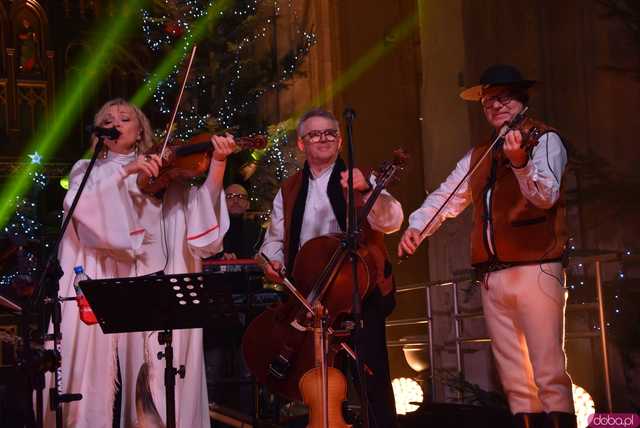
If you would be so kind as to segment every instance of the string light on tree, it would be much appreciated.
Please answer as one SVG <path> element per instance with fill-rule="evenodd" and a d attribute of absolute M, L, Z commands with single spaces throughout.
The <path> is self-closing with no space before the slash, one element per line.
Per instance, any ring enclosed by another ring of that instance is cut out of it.
<path fill-rule="evenodd" d="M 35 249 L 40 248 L 43 243 L 43 228 L 38 218 L 38 208 L 36 202 L 39 194 L 47 186 L 47 178 L 42 172 L 35 170 L 28 174 L 32 181 L 30 191 L 23 197 L 18 195 L 13 202 L 15 209 L 14 215 L 2 231 L 3 242 L 6 247 L 2 258 L 9 261 L 10 270 L 0 275 L 0 286 L 9 286 L 19 284 L 32 285 L 37 274 L 38 268 L 38 258 Z M 27 156 L 32 164 L 40 165 L 42 157 L 36 152 Z"/>
<path fill-rule="evenodd" d="M 296 142 L 289 139 L 289 134 L 294 127 L 293 120 L 289 120 L 279 123 L 268 128 L 268 144 L 266 148 L 262 150 L 257 150 L 252 153 L 252 161 L 260 165 L 252 177 L 250 188 L 250 192 L 252 196 L 252 201 L 257 210 L 268 212 L 270 209 L 271 198 L 259 198 L 254 195 L 274 195 L 279 187 L 281 182 L 291 175 L 300 170 L 301 166 L 301 162 L 298 158 L 298 153 L 294 143 Z"/>
<path fill-rule="evenodd" d="M 230 108 L 226 106 L 219 112 L 219 116 L 227 123 L 231 123 L 239 111 L 243 111 L 255 103 L 270 90 L 279 90 L 286 87 L 286 82 L 291 79 L 311 49 L 317 42 L 316 34 L 304 32 L 301 45 L 291 54 L 283 58 L 282 63 L 282 70 L 278 78 L 269 85 L 256 89 L 254 93 L 242 99 L 238 105 Z M 231 86 L 227 93 L 228 97 L 232 97 L 235 81 Z M 230 105 L 225 100 L 224 106 Z"/>
<path fill-rule="evenodd" d="M 212 7 L 221 3 L 213 1 L 187 1 L 168 0 L 155 2 L 141 12 L 145 41 L 150 50 L 157 54 L 169 53 L 177 43 L 187 47 L 185 40 L 195 41 L 194 33 L 198 35 L 198 49 L 177 118 L 173 135 L 184 140 L 205 129 L 212 133 L 262 132 L 271 126 L 260 121 L 263 106 L 260 102 L 266 94 L 277 92 L 286 87 L 316 42 L 316 35 L 301 26 L 293 1 L 287 2 L 292 18 L 293 39 L 289 50 L 283 51 L 281 46 L 270 45 L 277 18 L 281 17 L 283 8 L 279 1 L 234 0 L 225 3 L 225 9 L 219 8 L 216 16 L 206 28 L 198 24 L 198 20 L 206 16 Z M 294 170 L 295 146 L 289 143 L 285 132 L 276 137 L 277 132 L 270 130 L 271 145 L 268 151 L 259 153 L 254 156 L 245 153 L 231 157 L 229 170 L 237 172 L 250 190 L 252 200 L 271 201 L 277 190 L 277 183 Z M 160 116 L 167 118 L 173 107 L 182 77 L 183 64 L 188 49 L 181 53 L 182 61 L 176 61 L 166 79 L 154 84 L 153 107 Z M 266 185 L 259 177 L 270 176 Z M 157 82 L 153 75 L 147 80 Z"/>

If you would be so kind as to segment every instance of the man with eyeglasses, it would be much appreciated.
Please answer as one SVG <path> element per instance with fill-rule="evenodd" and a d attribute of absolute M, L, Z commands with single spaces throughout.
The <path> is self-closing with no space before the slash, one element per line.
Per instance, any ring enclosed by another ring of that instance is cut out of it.
<path fill-rule="evenodd" d="M 460 95 L 464 100 L 481 102 L 485 119 L 494 128 L 493 136 L 467 153 L 448 177 L 409 218 L 409 226 L 404 233 L 398 248 L 398 255 L 413 254 L 423 239 L 434 233 L 446 219 L 457 216 L 471 203 L 474 207 L 471 246 L 472 263 L 480 279 L 484 314 L 499 375 L 517 427 L 576 427 L 572 394 L 572 382 L 566 370 L 566 358 L 564 350 L 564 318 L 566 299 L 562 259 L 568 237 L 562 180 L 567 162 L 567 152 L 557 131 L 541 122 L 530 119 L 539 132 L 533 140 L 519 130 L 509 130 L 488 156 L 479 162 L 479 168 L 459 188 L 456 193 L 423 234 L 423 230 L 456 186 L 477 162 L 506 124 L 525 108 L 529 99 L 529 90 L 537 82 L 525 79 L 515 67 L 508 65 L 493 65 L 481 75 L 480 84 L 463 91 Z"/>
<path fill-rule="evenodd" d="M 224 238 L 223 245 L 223 259 L 249 258 L 253 258 L 259 245 L 259 241 L 261 236 L 261 225 L 253 219 L 247 218 L 246 214 L 250 206 L 250 199 L 247 191 L 241 184 L 231 184 L 225 190 L 226 203 L 230 218 L 230 226 L 228 231 Z"/>
<path fill-rule="evenodd" d="M 301 246 L 310 239 L 321 235 L 346 231 L 346 201 L 347 173 L 344 161 L 339 156 L 342 141 L 337 120 L 330 112 L 320 109 L 313 109 L 302 116 L 297 127 L 297 146 L 305 155 L 306 161 L 303 169 L 286 180 L 274 199 L 271 220 L 261 251 L 273 261 L 275 270 L 269 266 L 265 266 L 265 275 L 276 281 L 280 281 L 276 270 L 292 272 L 296 255 Z M 374 374 L 366 379 L 371 427 L 387 428 L 396 426 L 395 407 L 389 372 L 384 320 L 394 307 L 394 285 L 391 274 L 391 266 L 382 242 L 382 235 L 398 231 L 403 221 L 403 212 L 400 203 L 384 190 L 366 220 L 377 237 L 376 266 L 381 266 L 377 275 L 372 275 L 372 289 L 363 302 L 363 317 L 364 325 L 358 344 L 359 355 Z M 354 169 L 354 188 L 364 199 L 368 198 L 375 183 L 374 177 L 369 183 L 360 169 Z"/>
<path fill-rule="evenodd" d="M 251 414 L 253 410 L 252 387 L 250 383 L 250 374 L 240 355 L 240 343 L 242 334 L 246 325 L 246 314 L 240 311 L 238 321 L 221 336 L 218 325 L 206 326 L 204 330 L 204 340 L 207 383 L 209 400 L 219 405 L 230 407 L 245 414 Z M 259 222 L 246 216 L 251 204 L 247 190 L 241 184 L 231 184 L 224 189 L 229 221 L 229 227 L 223 239 L 223 250 L 213 258 L 229 260 L 253 258 L 260 243 L 262 227 Z M 245 293 L 252 293 L 261 288 L 261 277 L 248 273 L 228 280 L 232 283 L 234 294 Z M 231 377 L 245 381 L 230 385 L 225 379 Z"/>

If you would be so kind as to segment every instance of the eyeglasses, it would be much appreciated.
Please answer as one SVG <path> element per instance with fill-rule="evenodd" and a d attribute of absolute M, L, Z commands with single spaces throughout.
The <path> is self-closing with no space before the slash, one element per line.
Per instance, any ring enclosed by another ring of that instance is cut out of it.
<path fill-rule="evenodd" d="M 310 131 L 306 134 L 301 137 L 303 139 L 308 139 L 308 141 L 312 143 L 316 143 L 320 141 L 324 137 L 328 142 L 332 142 L 336 141 L 339 135 L 338 130 L 334 129 L 327 129 L 323 130 L 316 130 Z"/>
<path fill-rule="evenodd" d="M 246 195 L 241 193 L 227 193 L 225 196 L 227 200 L 239 199 L 240 200 L 247 200 L 250 198 Z"/>
<path fill-rule="evenodd" d="M 496 96 L 486 97 L 481 99 L 481 103 L 484 109 L 492 109 L 496 102 L 500 103 L 500 107 L 504 106 L 514 99 L 513 95 L 509 93 L 504 93 Z"/>

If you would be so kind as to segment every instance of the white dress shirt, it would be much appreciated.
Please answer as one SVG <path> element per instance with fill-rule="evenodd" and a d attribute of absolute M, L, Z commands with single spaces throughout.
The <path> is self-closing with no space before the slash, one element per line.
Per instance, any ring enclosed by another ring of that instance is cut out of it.
<path fill-rule="evenodd" d="M 533 148 L 531 158 L 523 168 L 511 168 L 518 181 L 520 189 L 525 198 L 538 208 L 547 209 L 553 206 L 558 199 L 562 176 L 567 163 L 567 155 L 566 150 L 558 134 L 550 132 L 541 136 L 537 145 Z M 443 183 L 433 192 L 429 194 L 421 206 L 409 216 L 409 227 L 422 230 L 470 168 L 472 149 L 458 162 L 455 168 Z M 444 209 L 438 215 L 426 232 L 425 236 L 430 236 L 437 230 L 446 219 L 455 217 L 461 213 L 472 201 L 471 189 L 467 180 L 463 183 Z"/>
<path fill-rule="evenodd" d="M 332 233 L 340 232 L 340 227 L 333 211 L 327 192 L 327 188 L 333 167 L 332 165 L 316 176 L 310 177 L 303 219 L 300 234 L 300 246 L 314 237 Z M 383 190 L 367 218 L 373 229 L 387 234 L 397 231 L 401 226 L 404 215 L 400 203 L 387 192 Z M 260 250 L 272 260 L 284 263 L 284 219 L 282 191 L 279 190 L 273 202 L 270 225 Z M 375 187 L 375 178 L 371 177 L 371 182 Z"/>

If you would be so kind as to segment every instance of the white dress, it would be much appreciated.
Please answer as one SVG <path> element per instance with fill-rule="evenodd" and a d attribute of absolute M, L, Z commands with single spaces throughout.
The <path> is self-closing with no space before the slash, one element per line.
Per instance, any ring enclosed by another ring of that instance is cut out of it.
<path fill-rule="evenodd" d="M 202 186 L 186 189 L 184 185 L 176 184 L 167 189 L 162 202 L 141 194 L 136 183 L 136 174 L 125 177 L 123 166 L 134 160 L 135 155 L 121 155 L 110 152 L 107 159 L 97 161 L 60 247 L 59 256 L 64 275 L 60 281 L 60 296 L 75 296 L 73 267 L 81 265 L 91 279 L 139 276 L 163 270 L 166 274 L 201 271 L 200 258 L 220 252 L 229 221 L 222 185 L 209 177 Z M 104 335 L 99 325 L 88 326 L 80 321 L 76 304 L 72 301 L 62 305 L 62 393 L 82 393 L 82 401 L 63 404 L 64 425 L 70 427 L 111 428 L 118 360 L 122 379 L 122 400 L 121 423 L 123 427 L 163 426 L 165 417 L 164 360 L 157 360 L 156 353 L 164 348 L 158 342 L 156 332 L 147 332 Z M 174 366 L 186 365 L 186 378 L 176 377 L 176 422 L 178 427 L 187 428 L 210 427 L 201 329 L 173 331 Z M 70 176 L 70 187 L 64 202 L 65 211 L 69 208 L 88 165 L 87 159 L 75 163 Z M 45 426 L 55 427 L 55 413 L 50 411 L 45 403 Z M 140 390 L 151 394 L 136 394 L 136 382 L 139 378 Z M 53 376 L 49 376 L 48 385 L 53 385 Z"/>

